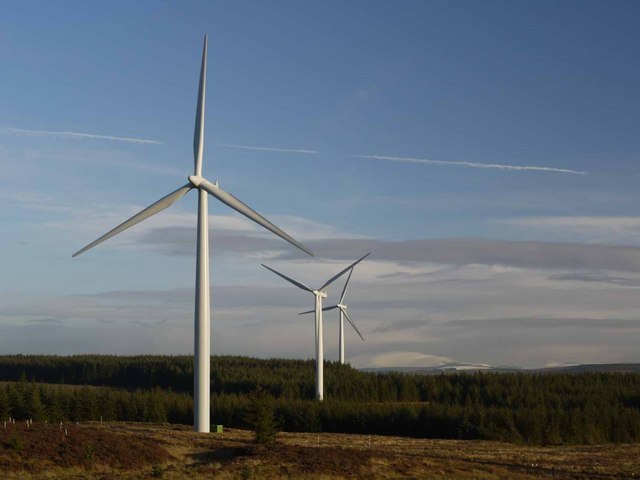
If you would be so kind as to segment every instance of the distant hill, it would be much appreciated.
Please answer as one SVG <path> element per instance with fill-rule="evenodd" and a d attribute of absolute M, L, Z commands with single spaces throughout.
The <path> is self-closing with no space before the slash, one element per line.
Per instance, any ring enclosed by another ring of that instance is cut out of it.
<path fill-rule="evenodd" d="M 489 372 L 500 372 L 511 373 L 523 370 L 516 367 L 496 366 L 485 364 L 451 363 L 447 363 L 441 365 L 429 367 L 383 367 L 361 368 L 359 371 L 377 373 L 398 372 L 418 374 L 422 374 L 459 373 L 463 372 L 472 373 L 484 371 Z"/>
<path fill-rule="evenodd" d="M 359 371 L 375 373 L 398 372 L 428 375 L 446 373 L 459 373 L 463 372 L 470 373 L 484 372 L 501 373 L 512 373 L 516 372 L 533 373 L 585 373 L 589 372 L 630 373 L 640 373 L 640 363 L 620 364 L 585 364 L 529 369 L 507 366 L 493 366 L 486 364 L 447 363 L 442 365 L 430 367 L 395 367 L 361 368 Z"/>
<path fill-rule="evenodd" d="M 553 367 L 540 369 L 528 370 L 529 371 L 537 373 L 574 373 L 597 372 L 633 373 L 640 373 L 640 364 L 636 363 L 631 363 L 627 364 L 581 364 L 577 365 Z"/>

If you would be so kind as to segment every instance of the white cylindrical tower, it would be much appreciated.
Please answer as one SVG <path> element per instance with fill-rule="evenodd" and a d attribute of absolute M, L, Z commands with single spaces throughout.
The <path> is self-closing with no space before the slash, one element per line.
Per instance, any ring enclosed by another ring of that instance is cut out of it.
<path fill-rule="evenodd" d="M 322 297 L 320 292 L 314 292 L 316 301 L 315 313 L 316 319 L 316 398 L 321 401 L 323 400 L 323 342 L 322 319 Z"/>
<path fill-rule="evenodd" d="M 208 192 L 198 188 L 198 203 L 197 248 L 195 310 L 194 372 L 194 431 L 208 433 L 210 429 L 210 320 L 209 255 L 208 206 Z"/>
<path fill-rule="evenodd" d="M 339 308 L 339 358 L 340 364 L 344 364 L 344 316 L 343 311 Z"/>

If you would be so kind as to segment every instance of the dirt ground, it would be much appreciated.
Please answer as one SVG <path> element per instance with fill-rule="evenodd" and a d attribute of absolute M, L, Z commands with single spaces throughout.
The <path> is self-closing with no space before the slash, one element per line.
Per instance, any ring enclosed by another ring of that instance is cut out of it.
<path fill-rule="evenodd" d="M 279 433 L 275 445 L 264 447 L 251 444 L 251 432 L 230 429 L 223 433 L 201 434 L 191 432 L 187 426 L 111 423 L 107 424 L 64 425 L 62 431 L 59 425 L 34 424 L 27 428 L 26 424 L 8 425 L 5 430 L 0 423 L 0 478 L 15 479 L 137 479 L 146 478 L 183 479 L 323 479 L 399 479 L 448 478 L 479 479 L 532 479 L 537 478 L 582 479 L 640 478 L 640 444 L 623 445 L 533 447 L 483 441 L 432 440 L 362 435 Z"/>

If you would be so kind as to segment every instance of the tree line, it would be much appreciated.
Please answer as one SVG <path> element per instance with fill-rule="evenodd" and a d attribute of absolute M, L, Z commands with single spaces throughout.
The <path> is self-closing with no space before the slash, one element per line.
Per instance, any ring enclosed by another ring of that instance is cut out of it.
<path fill-rule="evenodd" d="M 487 439 L 526 443 L 591 443 L 640 441 L 640 374 L 600 373 L 565 374 L 496 373 L 421 375 L 397 373 L 367 373 L 328 361 L 326 372 L 326 401 L 313 401 L 313 361 L 274 359 L 266 360 L 238 357 L 213 357 L 212 362 L 212 422 L 234 427 L 246 427 L 246 414 L 249 396 L 258 387 L 273 399 L 274 416 L 283 430 L 382 434 L 435 438 Z M 0 356 L 0 380 L 11 381 L 0 387 L 0 419 L 10 416 L 20 419 L 59 421 L 113 420 L 163 422 L 190 424 L 192 420 L 192 359 L 188 357 L 32 356 Z M 82 386 L 40 384 L 35 382 L 78 384 Z"/>

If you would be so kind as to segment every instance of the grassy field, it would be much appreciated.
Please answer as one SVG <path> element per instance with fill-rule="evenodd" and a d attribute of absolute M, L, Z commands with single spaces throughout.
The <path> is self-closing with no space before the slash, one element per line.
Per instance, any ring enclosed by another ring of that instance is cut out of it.
<path fill-rule="evenodd" d="M 60 425 L 15 423 L 0 429 L 0 471 L 2 478 L 13 479 L 45 478 L 52 479 L 106 479 L 127 478 L 201 479 L 214 477 L 221 479 L 303 478 L 318 479 L 340 478 L 383 479 L 428 478 L 521 479 L 546 478 L 574 479 L 640 478 L 640 445 L 564 446 L 536 447 L 481 441 L 430 440 L 362 435 L 279 433 L 276 445 L 266 447 L 253 445 L 251 432 L 230 429 L 221 434 L 197 434 L 182 426 L 113 423 L 107 424 L 65 424 L 61 430 Z"/>

